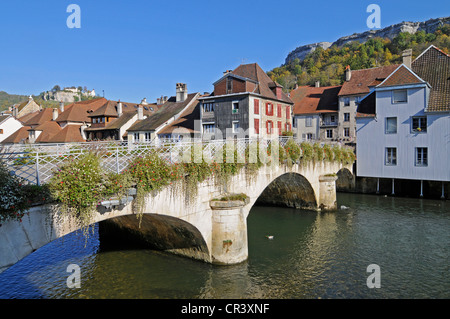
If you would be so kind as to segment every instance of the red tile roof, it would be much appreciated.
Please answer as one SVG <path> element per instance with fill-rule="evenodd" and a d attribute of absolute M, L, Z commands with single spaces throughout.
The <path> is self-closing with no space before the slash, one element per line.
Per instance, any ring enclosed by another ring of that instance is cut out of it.
<path fill-rule="evenodd" d="M 107 99 L 103 98 L 97 99 L 77 102 L 70 104 L 65 107 L 63 112 L 57 117 L 57 122 L 77 122 L 81 123 L 86 122 L 90 122 L 89 114 L 96 111 L 107 103 Z"/>
<path fill-rule="evenodd" d="M 385 79 L 394 71 L 400 66 L 398 65 L 389 65 L 391 66 L 386 66 L 374 68 L 357 70 L 351 70 L 351 77 L 350 81 L 345 81 L 339 93 L 339 96 L 367 94 L 371 92 L 369 86 L 372 86 L 378 82 Z"/>
<path fill-rule="evenodd" d="M 274 82 L 262 69 L 256 62 L 251 64 L 243 64 L 239 66 L 234 70 L 231 73 L 238 76 L 249 79 L 258 83 L 256 90 L 252 93 L 258 93 L 265 97 L 273 99 L 281 100 L 287 103 L 292 103 L 292 100 L 282 91 L 281 96 L 279 99 L 271 88 L 272 87 L 281 87 L 278 83 Z"/>
<path fill-rule="evenodd" d="M 402 85 L 413 84 L 423 83 L 425 82 L 416 75 L 409 69 L 404 65 L 402 65 L 399 67 L 380 84 L 376 87 L 385 87 Z"/>
<path fill-rule="evenodd" d="M 290 96 L 291 99 L 294 103 L 294 115 L 303 114 L 326 113 L 333 112 L 338 112 L 338 94 L 342 86 L 319 87 L 309 86 L 303 86 L 291 91 Z"/>
<path fill-rule="evenodd" d="M 20 143 L 27 142 L 28 140 L 29 134 L 28 130 L 32 128 L 29 126 L 23 126 L 15 132 L 2 141 L 2 144 L 16 143 Z"/>
<path fill-rule="evenodd" d="M 64 143 L 81 142 L 85 142 L 81 135 L 81 125 L 68 125 L 62 129 L 55 135 L 50 138 L 45 142 L 49 143 Z"/>

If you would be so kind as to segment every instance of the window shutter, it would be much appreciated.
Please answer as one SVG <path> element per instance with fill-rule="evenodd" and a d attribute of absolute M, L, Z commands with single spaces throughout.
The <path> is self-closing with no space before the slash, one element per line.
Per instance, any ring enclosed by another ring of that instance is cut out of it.
<path fill-rule="evenodd" d="M 259 101 L 260 100 L 256 99 L 254 101 L 254 114 L 259 114 Z"/>
<path fill-rule="evenodd" d="M 269 129 L 269 121 L 266 121 L 266 130 L 267 134 L 270 134 Z"/>
<path fill-rule="evenodd" d="M 259 134 L 259 119 L 254 119 L 254 123 L 255 133 L 258 134 Z"/>
<path fill-rule="evenodd" d="M 281 104 L 277 104 L 277 115 L 280 119 L 282 116 L 282 109 Z"/>
<path fill-rule="evenodd" d="M 286 119 L 290 119 L 290 106 L 287 106 L 286 109 Z"/>
<path fill-rule="evenodd" d="M 282 131 L 282 122 L 280 121 L 278 121 L 277 125 L 278 123 L 278 134 L 281 135 Z"/>

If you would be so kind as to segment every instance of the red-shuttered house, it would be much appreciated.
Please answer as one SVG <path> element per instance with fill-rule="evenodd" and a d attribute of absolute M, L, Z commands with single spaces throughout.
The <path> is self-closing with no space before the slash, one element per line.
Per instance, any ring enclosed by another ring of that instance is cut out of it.
<path fill-rule="evenodd" d="M 221 78 L 214 83 L 214 90 L 211 95 L 199 98 L 201 105 L 201 112 L 202 132 L 204 137 L 214 135 L 217 140 L 231 136 L 250 138 L 275 137 L 287 131 L 292 131 L 292 119 L 293 101 L 282 91 L 282 86 L 272 80 L 257 63 L 241 65 L 232 71 L 226 71 Z"/>

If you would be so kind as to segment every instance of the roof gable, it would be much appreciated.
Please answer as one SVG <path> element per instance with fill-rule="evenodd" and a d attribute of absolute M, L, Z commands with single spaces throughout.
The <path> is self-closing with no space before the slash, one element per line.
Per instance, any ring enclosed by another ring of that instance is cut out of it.
<path fill-rule="evenodd" d="M 418 77 L 413 71 L 403 64 L 402 64 L 381 83 L 376 87 L 378 88 L 404 85 L 425 83 L 425 81 Z"/>

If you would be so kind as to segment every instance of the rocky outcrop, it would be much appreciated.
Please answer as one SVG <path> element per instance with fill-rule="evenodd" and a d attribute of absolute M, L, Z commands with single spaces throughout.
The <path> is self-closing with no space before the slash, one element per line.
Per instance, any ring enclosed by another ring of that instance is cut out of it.
<path fill-rule="evenodd" d="M 316 50 L 319 46 L 326 49 L 332 46 L 332 45 L 341 46 L 353 41 L 357 41 L 361 43 L 365 42 L 371 38 L 378 37 L 392 39 L 400 33 L 403 32 L 407 32 L 412 34 L 422 30 L 428 33 L 432 33 L 436 31 L 437 28 L 445 24 L 450 24 L 450 17 L 441 18 L 431 19 L 424 22 L 403 22 L 381 29 L 370 30 L 362 33 L 355 33 L 351 35 L 342 37 L 333 43 L 327 42 L 323 42 L 301 46 L 297 48 L 288 55 L 285 61 L 285 65 L 297 58 L 301 61 L 310 53 Z"/>
<path fill-rule="evenodd" d="M 328 48 L 333 44 L 330 42 L 320 42 L 318 43 L 310 44 L 299 47 L 290 53 L 286 59 L 286 64 L 293 60 L 297 58 L 301 61 L 305 59 L 305 58 L 309 53 L 313 52 L 319 47 L 320 47 L 326 50 Z"/>

